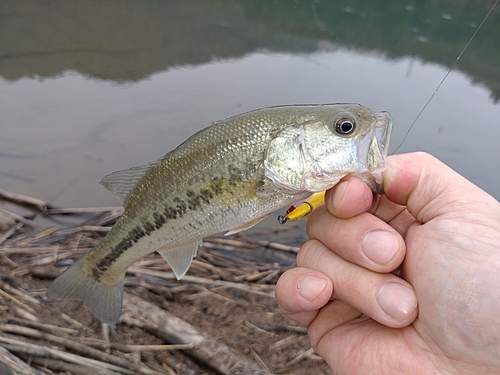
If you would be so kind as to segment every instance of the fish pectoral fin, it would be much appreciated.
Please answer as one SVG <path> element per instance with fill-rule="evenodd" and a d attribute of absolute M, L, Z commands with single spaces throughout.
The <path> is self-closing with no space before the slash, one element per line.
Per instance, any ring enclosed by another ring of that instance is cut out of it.
<path fill-rule="evenodd" d="M 224 236 L 227 236 L 235 234 L 248 229 L 254 226 L 261 221 L 267 217 L 269 215 L 265 215 L 265 216 L 258 218 L 239 227 L 233 229 L 224 234 Z"/>
<path fill-rule="evenodd" d="M 86 272 L 84 267 L 85 257 L 82 257 L 58 277 L 54 281 L 48 289 L 47 296 L 61 300 L 74 300 L 83 301 L 92 314 L 102 321 L 108 324 L 113 325 L 117 323 L 121 312 L 124 287 L 124 275 L 118 278 L 114 281 L 100 279 L 96 279 L 93 275 Z"/>
<path fill-rule="evenodd" d="M 154 162 L 147 165 L 139 166 L 114 172 L 104 177 L 100 183 L 121 200 L 122 204 L 123 203 L 147 172 L 152 168 L 158 164 L 158 162 Z"/>
<path fill-rule="evenodd" d="M 215 204 L 223 206 L 234 206 L 259 199 L 259 190 L 262 186 L 262 182 L 258 180 L 256 181 L 228 180 L 230 179 L 219 179 L 209 182 L 206 186 L 206 188 L 211 195 L 210 200 Z"/>
<path fill-rule="evenodd" d="M 167 261 L 178 280 L 182 278 L 190 267 L 192 260 L 196 255 L 198 249 L 202 242 L 201 240 L 179 247 L 175 248 L 166 247 L 158 249 L 157 252 Z"/>

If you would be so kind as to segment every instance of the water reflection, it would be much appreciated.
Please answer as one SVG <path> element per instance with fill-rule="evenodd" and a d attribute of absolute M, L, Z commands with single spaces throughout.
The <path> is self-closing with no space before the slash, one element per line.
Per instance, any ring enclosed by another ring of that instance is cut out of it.
<path fill-rule="evenodd" d="M 196 65 L 217 59 L 241 56 L 250 51 L 261 49 L 310 51 L 316 47 L 313 40 L 304 40 L 300 37 L 276 36 L 246 14 L 238 2 L 191 1 L 106 1 L 90 0 L 74 2 L 42 2 L 36 1 L 13 2 L 3 9 L 2 35 L 10 37 L 0 41 L 0 50 L 4 52 L 0 64 L 0 75 L 9 80 L 35 76 L 54 77 L 70 69 L 90 76 L 119 82 L 140 80 L 157 72 L 181 65 Z"/>
<path fill-rule="evenodd" d="M 395 119 L 393 147 L 402 139 L 404 133 L 473 32 L 488 10 L 489 1 L 461 2 L 460 6 L 439 1 L 376 2 L 372 1 L 317 2 L 303 1 L 85 1 L 74 2 L 3 1 L 0 10 L 0 134 L 0 188 L 40 197 L 63 206 L 88 206 L 118 204 L 116 200 L 96 182 L 106 174 L 116 170 L 147 163 L 166 153 L 191 134 L 215 120 L 257 108 L 280 104 L 342 102 L 358 102 L 377 110 L 389 110 Z M 500 160 L 497 143 L 500 138 L 499 110 L 494 100 L 500 98 L 499 53 L 499 34 L 494 30 L 499 20 L 500 9 L 496 9 L 447 81 L 417 124 L 400 151 L 426 150 L 432 152 L 499 198 L 500 194 L 500 166 L 490 161 Z"/>
<path fill-rule="evenodd" d="M 142 79 L 156 72 L 180 65 L 196 65 L 216 59 L 241 56 L 249 52 L 266 49 L 274 51 L 311 52 L 319 47 L 330 48 L 337 44 L 383 53 L 390 58 L 417 56 L 421 60 L 450 65 L 468 40 L 491 6 L 490 1 L 462 1 L 457 4 L 435 0 L 398 2 L 384 1 L 301 1 L 295 0 L 270 2 L 266 0 L 244 1 L 203 1 L 197 0 L 175 1 L 109 1 L 87 0 L 75 2 L 42 2 L 34 1 L 4 1 L 1 9 L 0 44 L 0 76 L 10 80 L 33 76 L 52 77 L 70 69 L 94 77 L 122 82 Z M 496 8 L 460 63 L 460 69 L 490 87 L 496 99 L 500 98 L 498 69 L 500 36 L 496 29 L 500 16 L 500 9 Z"/>

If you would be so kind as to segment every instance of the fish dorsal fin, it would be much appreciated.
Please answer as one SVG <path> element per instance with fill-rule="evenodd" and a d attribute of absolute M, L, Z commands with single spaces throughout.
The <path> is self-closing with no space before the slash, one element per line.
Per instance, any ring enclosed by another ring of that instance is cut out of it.
<path fill-rule="evenodd" d="M 157 250 L 163 258 L 167 261 L 178 280 L 182 278 L 190 267 L 192 260 L 196 255 L 198 247 L 201 246 L 202 241 L 200 240 L 180 247 L 174 248 L 167 247 L 161 248 Z"/>
<path fill-rule="evenodd" d="M 264 215 L 266 216 L 261 217 L 247 223 L 243 224 L 243 225 L 233 229 L 224 234 L 224 236 L 227 236 L 235 234 L 248 229 L 254 226 L 261 221 L 267 217 L 269 215 Z"/>
<path fill-rule="evenodd" d="M 100 183 L 120 199 L 122 203 L 123 203 L 147 172 L 152 168 L 158 164 L 158 161 L 147 165 L 139 166 L 114 172 L 104 177 Z"/>

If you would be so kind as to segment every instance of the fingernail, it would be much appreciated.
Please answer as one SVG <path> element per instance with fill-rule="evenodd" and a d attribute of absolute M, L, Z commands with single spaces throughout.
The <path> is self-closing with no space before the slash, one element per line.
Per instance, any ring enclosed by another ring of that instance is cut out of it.
<path fill-rule="evenodd" d="M 335 193 L 332 195 L 330 199 L 330 203 L 331 209 L 335 210 L 341 204 L 344 199 L 344 195 L 347 187 L 349 183 L 349 181 L 343 181 L 336 185 L 335 189 Z"/>
<path fill-rule="evenodd" d="M 395 282 L 389 282 L 380 287 L 377 296 L 377 301 L 384 312 L 394 319 L 400 321 L 404 320 L 411 314 L 412 314 L 417 305 L 417 300 L 414 292 L 411 288 Z"/>
<path fill-rule="evenodd" d="M 309 275 L 300 280 L 297 286 L 299 293 L 302 297 L 308 301 L 312 301 L 323 291 L 326 286 L 326 282 L 324 279 L 314 276 Z"/>
<path fill-rule="evenodd" d="M 399 246 L 399 241 L 393 233 L 386 231 L 375 230 L 367 233 L 363 238 L 361 246 L 363 252 L 369 259 L 378 264 L 383 265 L 387 264 L 390 261 L 397 251 Z"/>

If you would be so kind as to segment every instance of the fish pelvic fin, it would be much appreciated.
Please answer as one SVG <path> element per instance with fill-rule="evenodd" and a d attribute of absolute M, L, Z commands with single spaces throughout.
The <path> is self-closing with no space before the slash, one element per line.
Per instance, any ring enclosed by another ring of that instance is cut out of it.
<path fill-rule="evenodd" d="M 55 279 L 48 289 L 47 296 L 59 300 L 73 300 L 82 301 L 87 307 L 93 315 L 101 321 L 111 325 L 116 324 L 121 313 L 124 287 L 124 275 L 115 282 L 111 282 L 107 280 L 97 279 L 91 274 L 86 273 L 84 267 L 84 256 L 67 269 L 65 272 Z"/>
<path fill-rule="evenodd" d="M 172 269 L 177 279 L 180 280 L 185 274 L 188 270 L 191 264 L 192 260 L 196 255 L 199 246 L 201 246 L 202 242 L 201 240 L 180 247 L 174 248 L 165 247 L 158 249 L 157 252 L 165 259 Z"/>

